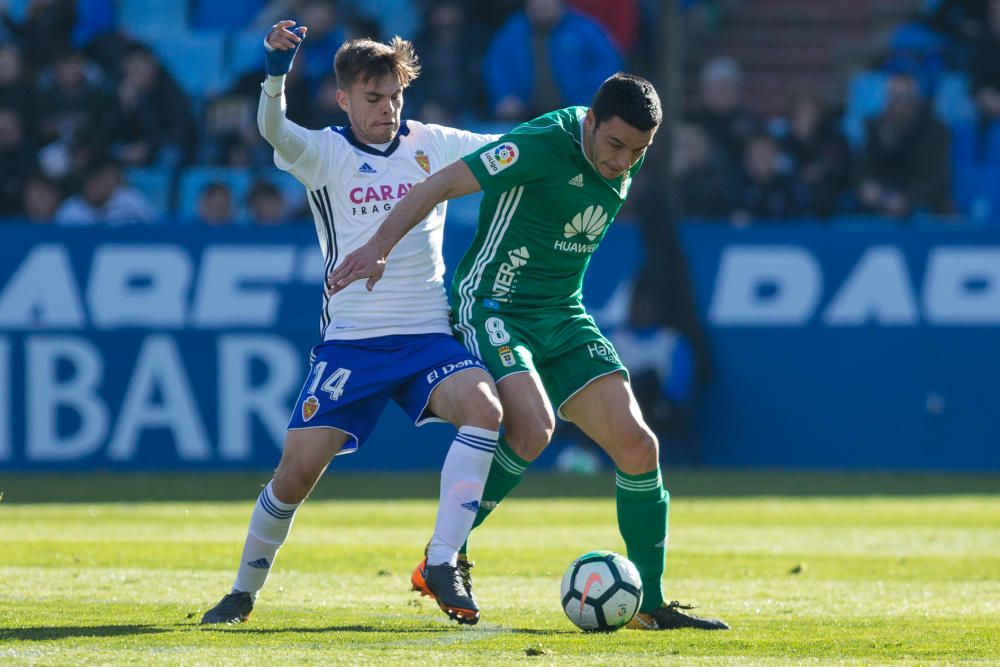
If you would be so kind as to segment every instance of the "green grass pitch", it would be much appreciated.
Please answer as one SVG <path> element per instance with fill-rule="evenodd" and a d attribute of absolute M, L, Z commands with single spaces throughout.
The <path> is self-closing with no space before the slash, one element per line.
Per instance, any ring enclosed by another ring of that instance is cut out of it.
<path fill-rule="evenodd" d="M 574 629 L 559 608 L 559 580 L 572 558 L 596 548 L 624 549 L 616 528 L 612 477 L 566 478 L 533 475 L 473 537 L 474 579 L 484 616 L 474 628 L 452 625 L 434 605 L 409 592 L 408 578 L 433 525 L 435 477 L 328 475 L 301 511 L 250 622 L 239 627 L 200 627 L 197 620 L 231 585 L 253 499 L 267 474 L 110 476 L 0 474 L 0 664 L 65 665 L 95 664 L 252 665 L 336 664 L 455 665 L 529 664 L 618 665 L 657 664 L 697 665 L 998 664 L 1000 654 L 1000 476 L 943 476 L 667 471 L 672 494 L 670 547 L 666 580 L 667 595 L 731 622 L 732 632 L 620 632 L 590 636 Z"/>

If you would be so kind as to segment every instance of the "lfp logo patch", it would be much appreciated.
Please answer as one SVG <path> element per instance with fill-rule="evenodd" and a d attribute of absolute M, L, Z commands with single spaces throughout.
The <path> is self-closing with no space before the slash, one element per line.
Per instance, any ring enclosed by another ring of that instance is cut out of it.
<path fill-rule="evenodd" d="M 508 166 L 517 160 L 517 150 L 514 145 L 505 143 L 505 144 L 499 146 L 494 149 L 494 155 L 502 166 Z"/>
<path fill-rule="evenodd" d="M 480 156 L 483 163 L 492 176 L 516 163 L 519 157 L 519 150 L 514 142 L 507 142 L 483 152 Z"/>

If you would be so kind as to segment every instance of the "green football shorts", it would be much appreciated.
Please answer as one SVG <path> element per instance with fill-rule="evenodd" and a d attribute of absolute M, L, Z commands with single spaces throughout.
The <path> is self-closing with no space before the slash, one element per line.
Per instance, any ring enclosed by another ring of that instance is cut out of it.
<path fill-rule="evenodd" d="M 514 373 L 533 372 L 538 374 L 549 398 L 561 418 L 566 419 L 561 410 L 567 400 L 595 379 L 619 371 L 628 379 L 628 374 L 613 346 L 583 309 L 506 313 L 486 309 L 477 303 L 468 319 L 454 326 L 456 336 L 474 354 L 480 358 L 496 382 Z"/>

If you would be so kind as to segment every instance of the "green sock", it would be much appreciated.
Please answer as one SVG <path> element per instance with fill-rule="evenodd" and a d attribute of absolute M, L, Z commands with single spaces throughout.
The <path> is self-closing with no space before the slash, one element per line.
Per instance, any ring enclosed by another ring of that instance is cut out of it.
<path fill-rule="evenodd" d="M 665 568 L 669 497 L 663 486 L 659 468 L 633 476 L 616 469 L 616 487 L 617 513 L 620 532 L 626 544 L 628 558 L 636 565 L 642 581 L 643 597 L 640 611 L 647 613 L 661 606 L 664 601 L 662 586 L 662 578 Z"/>
<path fill-rule="evenodd" d="M 530 465 L 530 461 L 526 461 L 513 452 L 502 435 L 499 440 L 485 485 L 478 512 L 472 527 L 474 529 L 484 522 L 489 515 L 498 505 L 520 482 L 524 471 Z M 468 544 L 468 539 L 460 550 L 460 554 L 467 554 Z"/>

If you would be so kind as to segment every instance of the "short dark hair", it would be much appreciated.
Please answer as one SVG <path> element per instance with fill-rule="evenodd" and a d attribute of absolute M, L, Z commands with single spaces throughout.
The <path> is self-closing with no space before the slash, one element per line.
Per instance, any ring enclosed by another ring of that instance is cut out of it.
<path fill-rule="evenodd" d="M 247 198 L 248 202 L 253 202 L 256 198 L 264 196 L 271 197 L 282 197 L 280 190 L 272 183 L 267 181 L 257 181 L 251 188 Z"/>
<path fill-rule="evenodd" d="M 616 116 L 628 124 L 641 131 L 648 131 L 658 127 L 662 119 L 662 111 L 659 97 L 651 83 L 646 79 L 636 75 L 619 72 L 605 80 L 599 88 L 592 101 L 591 108 L 595 116 L 597 125 L 604 121 Z"/>
<path fill-rule="evenodd" d="M 421 68 L 412 43 L 396 35 L 388 44 L 368 39 L 355 39 L 344 43 L 338 50 L 334 59 L 334 69 L 339 89 L 347 89 L 359 80 L 364 81 L 392 74 L 404 88 L 419 76 Z"/>

